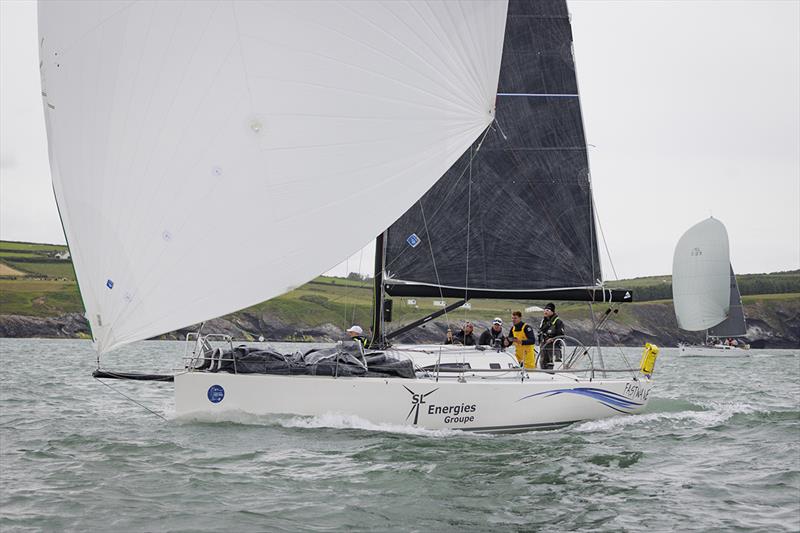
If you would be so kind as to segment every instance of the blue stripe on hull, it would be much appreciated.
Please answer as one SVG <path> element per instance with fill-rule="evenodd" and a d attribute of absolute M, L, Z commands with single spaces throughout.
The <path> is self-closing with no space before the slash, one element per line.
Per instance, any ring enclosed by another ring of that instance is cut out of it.
<path fill-rule="evenodd" d="M 525 396 L 519 399 L 518 402 L 529 398 L 541 396 L 545 398 L 565 393 L 578 395 L 590 398 L 595 400 L 607 407 L 621 413 L 628 414 L 630 410 L 645 406 L 645 404 L 633 401 L 619 394 L 601 389 L 589 387 L 575 387 L 577 388 L 558 389 L 537 393 Z"/>

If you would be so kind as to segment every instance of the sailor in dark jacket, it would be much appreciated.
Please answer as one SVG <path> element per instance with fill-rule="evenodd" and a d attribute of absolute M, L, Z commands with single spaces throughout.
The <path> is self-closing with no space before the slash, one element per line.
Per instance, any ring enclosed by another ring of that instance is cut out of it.
<path fill-rule="evenodd" d="M 471 322 L 467 322 L 462 330 L 458 331 L 454 336 L 449 328 L 448 330 L 445 344 L 460 344 L 466 346 L 473 346 L 477 344 L 473 333 L 474 327 Z"/>
<path fill-rule="evenodd" d="M 556 339 L 564 336 L 564 326 L 563 322 L 555 312 L 555 305 L 552 303 L 547 303 L 544 309 L 544 316 L 539 328 L 540 352 L 540 367 L 543 369 L 552 369 L 555 361 L 561 361 L 561 348 L 560 344 L 555 342 Z"/>
<path fill-rule="evenodd" d="M 498 317 L 493 320 L 492 326 L 482 333 L 479 339 L 479 345 L 491 346 L 498 349 L 507 347 L 509 343 L 507 339 L 503 334 L 502 328 L 503 322 L 501 318 Z"/>

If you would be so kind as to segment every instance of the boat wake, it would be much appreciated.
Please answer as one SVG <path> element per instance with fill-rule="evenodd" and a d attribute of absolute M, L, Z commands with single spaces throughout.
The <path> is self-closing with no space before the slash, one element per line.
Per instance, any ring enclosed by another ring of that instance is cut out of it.
<path fill-rule="evenodd" d="M 327 413 L 322 415 L 309 417 L 302 417 L 298 416 L 277 421 L 282 426 L 288 428 L 322 428 L 345 429 L 355 429 L 374 432 L 381 432 L 430 437 L 441 438 L 464 437 L 464 435 L 486 437 L 488 436 L 449 429 L 439 429 L 435 430 L 414 426 L 390 424 L 379 424 L 373 423 L 357 416 L 334 413 Z"/>
<path fill-rule="evenodd" d="M 800 357 L 800 352 L 796 353 L 792 352 L 785 353 L 751 353 L 751 357 L 756 358 L 766 358 L 787 357 Z"/>
<path fill-rule="evenodd" d="M 222 423 L 244 425 L 269 426 L 276 426 L 292 429 L 349 429 L 373 432 L 388 433 L 438 438 L 463 438 L 467 435 L 471 438 L 492 438 L 492 435 L 473 433 L 450 429 L 439 429 L 435 430 L 414 426 L 394 424 L 377 424 L 356 416 L 338 413 L 327 413 L 317 416 L 265 415 L 256 415 L 240 411 L 227 411 L 223 414 L 202 413 L 173 417 L 178 423 Z"/>
<path fill-rule="evenodd" d="M 664 423 L 688 423 L 705 428 L 717 426 L 727 421 L 735 415 L 740 414 L 767 413 L 768 411 L 754 407 L 750 404 L 739 402 L 730 403 L 714 402 L 703 402 L 690 408 L 676 411 L 669 410 L 626 416 L 621 416 L 605 419 L 584 422 L 574 426 L 574 430 L 580 432 L 598 432 L 613 431 L 623 428 L 633 426 Z M 679 402 L 685 404 L 689 402 Z"/>

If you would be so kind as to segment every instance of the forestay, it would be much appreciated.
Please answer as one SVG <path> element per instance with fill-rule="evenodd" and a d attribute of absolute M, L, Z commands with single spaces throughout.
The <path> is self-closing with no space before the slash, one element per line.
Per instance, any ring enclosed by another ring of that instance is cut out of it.
<path fill-rule="evenodd" d="M 598 257 L 588 160 L 572 48 L 572 33 L 566 3 L 562 0 L 510 1 L 497 100 L 497 119 L 484 138 L 478 139 L 421 200 L 410 208 L 388 231 L 386 249 L 387 291 L 399 295 L 438 295 L 513 298 L 605 299 L 605 292 L 588 290 L 598 286 L 602 277 Z"/>
<path fill-rule="evenodd" d="M 100 352 L 252 305 L 291 289 L 338 263 L 390 225 L 454 163 L 493 120 L 507 8 L 506 2 L 431 2 L 248 2 L 41 2 L 39 8 L 42 85 L 54 190 L 94 338 Z"/>
<path fill-rule="evenodd" d="M 730 279 L 731 271 L 729 255 L 729 244 L 727 232 L 723 224 L 712 217 L 693 226 L 679 240 L 674 253 L 672 279 L 673 300 L 678 324 L 681 329 L 692 331 L 705 330 L 720 323 L 727 317 L 730 306 Z"/>

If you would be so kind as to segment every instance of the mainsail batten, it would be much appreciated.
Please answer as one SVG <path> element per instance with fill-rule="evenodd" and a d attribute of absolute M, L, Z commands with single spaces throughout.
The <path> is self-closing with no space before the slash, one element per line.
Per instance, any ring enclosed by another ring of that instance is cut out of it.
<path fill-rule="evenodd" d="M 475 143 L 435 185 L 388 230 L 386 249 L 387 293 L 395 295 L 429 295 L 431 286 L 441 288 L 440 295 L 460 290 L 461 298 L 470 293 L 475 297 L 537 297 L 543 290 L 576 289 L 562 294 L 567 299 L 591 300 L 591 293 L 585 287 L 600 290 L 601 280 L 586 148 L 572 52 L 572 33 L 564 1 L 510 2 L 497 100 L 496 120 L 484 137 Z"/>
<path fill-rule="evenodd" d="M 54 189 L 96 346 L 100 352 L 252 305 L 291 289 L 335 265 L 387 227 L 448 169 L 492 121 L 507 10 L 506 2 L 176 2 L 39 3 L 39 22 L 44 102 Z"/>

